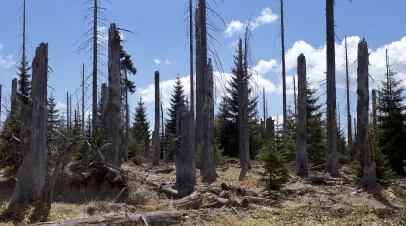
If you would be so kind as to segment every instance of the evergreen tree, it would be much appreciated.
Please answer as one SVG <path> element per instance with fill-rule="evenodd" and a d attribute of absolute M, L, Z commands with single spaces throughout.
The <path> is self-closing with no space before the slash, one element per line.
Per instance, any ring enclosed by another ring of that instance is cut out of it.
<path fill-rule="evenodd" d="M 24 105 L 28 103 L 28 98 L 30 94 L 31 89 L 30 82 L 30 76 L 29 72 L 30 68 L 28 65 L 29 65 L 29 62 L 27 61 L 25 56 L 23 56 L 21 60 L 20 66 L 18 67 L 18 71 L 20 71 L 16 74 L 19 76 L 18 85 L 19 83 L 19 93 L 20 99 Z"/>
<path fill-rule="evenodd" d="M 337 134 L 338 147 L 339 161 L 340 164 L 345 164 L 349 163 L 350 159 L 349 158 L 349 151 L 347 147 L 347 143 L 345 139 L 344 131 L 342 129 L 338 129 Z"/>
<path fill-rule="evenodd" d="M 312 166 L 318 166 L 326 162 L 326 153 L 327 149 L 326 142 L 326 138 L 325 121 L 322 119 L 323 113 L 321 110 L 322 105 L 318 103 L 319 97 L 315 96 L 317 90 L 309 88 L 309 81 L 307 84 L 307 100 L 308 104 L 307 111 L 307 118 L 308 116 L 307 122 L 308 126 L 307 143 L 307 150 L 309 162 Z"/>
<path fill-rule="evenodd" d="M 389 159 L 389 162 L 394 171 L 399 174 L 405 174 L 403 170 L 403 161 L 406 157 L 406 131 L 405 126 L 406 120 L 405 116 L 402 112 L 405 108 L 403 102 L 405 98 L 402 94 L 405 89 L 404 87 L 400 86 L 401 81 L 396 81 L 394 77 L 396 73 L 390 70 L 387 71 L 390 73 L 386 73 L 386 79 L 382 83 L 382 89 L 379 90 L 379 100 L 377 105 L 377 109 L 380 113 L 378 116 L 378 140 L 379 146 L 382 150 L 383 154 L 387 155 Z"/>
<path fill-rule="evenodd" d="M 60 118 L 59 113 L 59 109 L 56 108 L 56 104 L 55 99 L 52 93 L 48 99 L 47 108 L 47 136 L 49 140 L 52 140 L 54 138 L 55 130 L 58 130 L 61 122 L 62 121 Z"/>
<path fill-rule="evenodd" d="M 138 105 L 135 110 L 134 122 L 132 127 L 131 130 L 131 149 L 129 150 L 135 150 L 135 154 L 130 151 L 129 156 L 130 154 L 132 155 L 139 154 L 143 153 L 144 141 L 146 135 L 149 135 L 149 125 L 150 125 L 147 119 L 146 107 L 145 109 L 144 104 L 144 103 L 141 96 L 140 95 Z"/>
<path fill-rule="evenodd" d="M 234 68 L 232 68 L 232 76 L 228 83 L 226 90 L 227 94 L 223 97 L 217 118 L 216 138 L 218 139 L 220 148 L 224 150 L 224 154 L 231 157 L 238 157 L 239 153 L 238 136 L 238 98 L 237 75 L 237 69 L 240 61 L 239 56 L 244 54 L 238 54 L 241 49 L 236 51 L 236 55 L 234 57 Z M 252 96 L 252 89 L 249 83 L 248 85 L 248 94 L 249 98 L 248 103 L 249 131 L 249 145 L 251 158 L 253 158 L 259 151 L 261 143 L 261 124 L 256 118 L 258 112 L 257 110 L 258 96 Z M 243 58 L 243 66 L 246 63 Z M 250 73 L 247 80 L 250 81 Z"/>
<path fill-rule="evenodd" d="M 168 133 L 174 135 L 176 134 L 176 114 L 180 103 L 182 100 L 184 104 L 185 102 L 184 87 L 181 81 L 179 75 L 174 86 L 173 94 L 171 95 L 170 102 L 170 106 L 168 114 L 169 117 L 166 122 L 166 126 L 165 130 L 168 135 Z"/>

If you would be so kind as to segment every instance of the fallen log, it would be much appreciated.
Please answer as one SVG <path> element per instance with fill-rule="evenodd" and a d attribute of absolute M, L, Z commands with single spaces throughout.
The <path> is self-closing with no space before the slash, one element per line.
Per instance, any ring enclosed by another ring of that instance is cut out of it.
<path fill-rule="evenodd" d="M 227 199 L 219 197 L 215 202 L 203 205 L 202 204 L 202 208 L 219 208 L 224 207 L 233 206 L 235 207 L 240 205 L 240 203 L 236 200 L 231 199 Z"/>
<path fill-rule="evenodd" d="M 168 174 L 175 170 L 176 169 L 172 167 L 170 168 L 160 169 L 152 171 L 154 174 Z"/>
<path fill-rule="evenodd" d="M 249 207 L 247 206 L 251 203 L 254 204 L 263 205 L 267 204 L 271 205 L 278 202 L 270 199 L 262 198 L 258 197 L 244 196 L 242 202 L 241 206 L 244 207 Z"/>
<path fill-rule="evenodd" d="M 57 225 L 61 226 L 86 225 L 99 225 L 103 226 L 108 225 L 146 225 L 145 222 L 149 225 L 169 225 L 178 224 L 182 222 L 183 218 L 181 212 L 177 211 L 173 211 L 169 212 L 163 212 L 149 213 L 141 214 L 143 213 L 133 214 L 125 214 L 106 216 L 101 216 L 81 219 L 71 220 L 67 220 L 48 222 L 33 224 L 31 225 Z"/>

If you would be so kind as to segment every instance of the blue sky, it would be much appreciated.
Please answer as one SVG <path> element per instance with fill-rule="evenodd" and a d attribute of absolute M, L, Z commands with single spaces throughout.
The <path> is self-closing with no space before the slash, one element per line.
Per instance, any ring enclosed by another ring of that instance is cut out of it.
<path fill-rule="evenodd" d="M 148 114 L 152 119 L 153 111 L 152 97 L 154 71 L 159 69 L 161 76 L 161 85 L 165 99 L 164 104 L 168 105 L 167 99 L 172 89 L 173 81 L 178 74 L 186 81 L 189 72 L 188 51 L 188 38 L 186 34 L 185 12 L 187 8 L 187 0 L 151 0 L 145 1 L 123 0 L 111 0 L 111 4 L 105 3 L 107 24 L 114 22 L 118 27 L 130 30 L 137 34 L 124 33 L 124 48 L 132 56 L 138 71 L 134 79 L 137 86 L 137 94 L 130 96 L 131 111 L 134 111 L 138 97 L 138 92 L 142 93 L 147 102 Z M 406 70 L 406 37 L 406 30 L 398 26 L 406 20 L 406 15 L 403 11 L 406 6 L 406 2 L 402 0 L 381 1 L 375 0 L 359 0 L 355 1 L 341 0 L 336 3 L 335 13 L 337 41 L 337 100 L 343 113 L 345 105 L 342 84 L 344 76 L 342 40 L 348 36 L 351 65 L 351 80 L 355 89 L 356 75 L 356 52 L 359 39 L 365 37 L 371 50 L 371 63 L 370 74 L 376 80 L 370 85 L 375 88 L 384 71 L 384 49 L 388 48 L 393 67 L 398 73 L 399 78 L 404 78 Z M 265 87 L 270 116 L 281 114 L 282 104 L 280 71 L 279 0 L 224 0 L 223 4 L 220 0 L 215 5 L 212 0 L 208 0 L 225 22 L 225 26 L 219 19 L 215 22 L 221 30 L 221 34 L 214 34 L 221 45 L 215 44 L 224 69 L 224 74 L 217 74 L 219 81 L 227 79 L 232 65 L 234 50 L 233 44 L 238 38 L 240 28 L 250 17 L 257 22 L 252 34 L 251 43 L 254 67 L 260 74 L 256 76 L 258 88 Z M 61 108 L 65 108 L 66 91 L 73 93 L 81 85 L 81 66 L 84 62 L 90 74 L 91 62 L 85 54 L 72 54 L 76 48 L 75 43 L 88 28 L 89 19 L 84 21 L 85 11 L 89 6 L 84 4 L 85 0 L 27 0 L 29 53 L 28 58 L 31 62 L 36 47 L 42 42 L 49 42 L 49 64 L 53 70 L 49 77 L 49 84 L 57 91 L 52 91 Z M 296 73 L 296 57 L 303 52 L 308 61 L 308 75 L 313 86 L 320 87 L 319 95 L 326 89 L 317 82 L 323 79 L 325 68 L 325 1 L 319 0 L 306 1 L 294 0 L 285 0 L 285 46 L 287 53 L 288 101 L 292 101 L 291 88 L 292 78 Z M 0 10 L 0 21 L 2 21 L 2 31 L 0 35 L 0 83 L 4 85 L 3 92 L 8 99 L 12 79 L 16 73 L 16 62 L 20 59 L 21 33 L 20 8 L 23 0 L 2 0 Z M 236 33 L 230 37 L 225 32 L 231 24 Z M 355 92 L 352 92 L 352 110 L 355 117 Z M 222 94 L 224 83 L 218 82 L 218 95 Z M 106 81 L 106 77 L 100 76 L 99 84 Z M 325 102 L 325 96 L 321 96 L 320 102 Z M 90 98 L 86 105 L 90 108 Z M 91 94 L 89 89 L 87 96 Z"/>

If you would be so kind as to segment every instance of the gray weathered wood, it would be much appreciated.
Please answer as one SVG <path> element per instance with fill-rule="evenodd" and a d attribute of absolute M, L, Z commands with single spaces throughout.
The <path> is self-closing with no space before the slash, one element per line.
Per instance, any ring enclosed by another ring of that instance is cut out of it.
<path fill-rule="evenodd" d="M 48 225 L 46 226 L 55 225 L 63 226 L 86 225 L 98 225 L 102 226 L 113 225 L 172 225 L 181 223 L 183 219 L 182 212 L 176 211 L 172 211 L 168 212 L 144 213 L 130 214 L 113 215 L 105 216 L 99 216 L 88 218 L 79 219 L 73 220 L 65 220 L 49 222 L 33 224 L 34 225 Z"/>
<path fill-rule="evenodd" d="M 282 69 L 282 75 L 283 95 L 283 128 L 285 132 L 287 128 L 287 117 L 286 98 L 286 80 L 285 53 L 284 33 L 284 21 L 283 0 L 280 0 L 280 12 L 281 32 L 281 41 Z"/>
<path fill-rule="evenodd" d="M 345 36 L 345 51 L 346 71 L 346 88 L 347 108 L 347 133 L 348 147 L 350 155 L 352 155 L 353 145 L 352 138 L 353 140 L 352 129 L 352 125 L 351 118 L 352 120 L 350 109 L 350 102 L 349 83 L 349 75 L 348 56 L 348 52 L 347 39 Z"/>
<path fill-rule="evenodd" d="M 144 141 L 144 156 L 149 157 L 150 155 L 150 139 L 149 134 L 145 134 Z"/>
<path fill-rule="evenodd" d="M 201 174 L 203 182 L 212 182 L 216 180 L 217 176 L 214 159 L 214 153 L 215 149 L 214 144 L 214 116 L 213 83 L 213 70 L 211 62 L 210 58 L 207 66 L 207 70 L 205 74 L 205 94 L 203 110 L 203 135 L 201 153 Z"/>
<path fill-rule="evenodd" d="M 18 100 L 17 97 L 17 78 L 14 78 L 12 81 L 11 98 L 10 100 L 11 104 L 11 111 L 16 110 Z"/>
<path fill-rule="evenodd" d="M 296 137 L 296 171 L 297 175 L 304 176 L 308 176 L 309 166 L 308 168 L 307 151 L 306 147 L 307 143 L 307 92 L 306 69 L 306 60 L 304 55 L 300 54 L 297 59 L 298 88 L 298 119 Z"/>
<path fill-rule="evenodd" d="M 108 79 L 109 85 L 108 89 L 109 93 L 107 108 L 107 128 L 108 140 L 111 145 L 106 152 L 105 161 L 110 164 L 119 168 L 121 168 L 121 146 L 122 142 L 121 138 L 122 130 L 122 122 L 121 118 L 122 104 L 121 98 L 122 94 L 122 82 L 120 70 L 120 36 L 115 24 L 114 23 L 110 25 L 109 33 L 108 46 Z"/>
<path fill-rule="evenodd" d="M 196 124 L 195 131 L 196 138 L 195 136 L 196 149 L 199 147 L 201 151 L 202 139 L 203 136 L 202 131 L 202 116 L 204 93 L 203 79 L 204 67 L 204 63 L 201 55 L 200 34 L 200 30 L 199 26 L 200 26 L 199 10 L 200 9 L 196 8 L 195 19 L 195 41 L 196 51 L 195 49 L 196 57 Z M 202 156 L 200 156 L 200 163 L 202 159 Z"/>
<path fill-rule="evenodd" d="M 93 68 L 92 75 L 92 116 L 93 114 L 92 121 L 92 140 L 95 144 L 96 143 L 97 129 L 97 122 L 98 118 L 96 117 L 98 112 L 97 107 L 98 109 L 97 105 L 98 97 L 97 99 L 98 91 L 98 81 L 97 77 L 98 73 L 98 43 L 99 39 L 98 26 L 98 22 L 99 18 L 98 13 L 100 9 L 98 6 L 99 0 L 94 0 L 93 11 L 93 47 L 92 45 L 93 53 L 93 60 L 92 64 Z"/>
<path fill-rule="evenodd" d="M 273 121 L 272 117 L 270 117 L 266 119 L 266 123 L 265 138 L 267 140 L 273 140 L 275 135 L 274 120 Z"/>
<path fill-rule="evenodd" d="M 155 74 L 155 110 L 154 131 L 153 135 L 154 142 L 153 147 L 154 145 L 154 161 L 153 165 L 156 166 L 160 165 L 159 164 L 160 156 L 160 135 L 159 131 L 160 127 L 160 98 L 159 79 L 159 71 L 156 71 Z"/>
<path fill-rule="evenodd" d="M 335 58 L 335 38 L 334 9 L 334 0 L 326 0 L 326 45 L 327 73 L 326 72 L 327 78 L 327 155 L 326 170 L 330 175 L 335 176 L 339 176 L 338 165 L 337 140 L 337 131 L 336 108 L 336 80 L 335 75 L 336 71 Z"/>
<path fill-rule="evenodd" d="M 45 181 L 46 167 L 46 140 L 47 90 L 48 68 L 48 44 L 42 43 L 37 47 L 35 56 L 32 62 L 32 74 L 31 95 L 29 103 L 22 106 L 21 115 L 20 146 L 23 162 L 18 171 L 18 179 L 10 203 L 10 207 L 33 203 L 36 199 L 44 185 Z"/>
<path fill-rule="evenodd" d="M 244 64 L 243 61 L 243 56 L 242 41 L 243 40 L 239 39 L 238 48 L 239 55 L 239 59 L 237 71 L 237 76 L 238 98 L 238 125 L 239 147 L 239 158 L 241 167 L 241 171 L 239 176 L 239 180 L 243 180 L 245 177 L 248 171 L 250 163 L 249 148 L 248 122 L 248 78 L 248 70 L 244 67 L 247 65 L 246 58 L 246 51 L 244 51 Z"/>
<path fill-rule="evenodd" d="M 106 112 L 108 101 L 108 88 L 106 84 L 107 83 L 102 83 L 101 90 L 101 118 L 102 124 L 105 128 L 106 126 Z"/>
<path fill-rule="evenodd" d="M 70 133 L 70 128 L 71 130 L 70 125 L 70 117 L 69 113 L 70 115 L 69 106 L 69 92 L 67 92 L 66 95 L 66 102 L 67 106 L 66 104 L 67 108 L 66 107 L 67 115 L 67 129 L 69 135 Z"/>
<path fill-rule="evenodd" d="M 376 165 L 374 160 L 373 149 L 372 141 L 370 140 L 369 131 L 369 87 L 368 83 L 369 77 L 368 71 L 369 57 L 367 42 L 363 39 L 358 45 L 358 55 L 357 82 L 358 86 L 357 91 L 357 141 L 356 139 L 357 149 L 359 154 L 363 154 L 364 160 L 364 165 L 362 182 L 364 186 L 373 186 L 377 184 L 376 171 Z"/>
<path fill-rule="evenodd" d="M 372 119 L 373 129 L 375 129 L 377 125 L 377 110 L 376 105 L 377 107 L 376 98 L 377 100 L 376 91 L 374 88 L 372 91 Z"/>
<path fill-rule="evenodd" d="M 189 32 L 190 38 L 189 36 L 190 48 L 189 52 L 190 56 L 190 109 L 192 116 L 192 122 L 190 125 L 189 136 L 191 146 L 190 147 L 190 152 L 195 153 L 196 149 L 195 132 L 194 117 L 195 111 L 194 113 L 195 106 L 194 85 L 194 60 L 193 53 L 194 55 L 193 34 L 193 0 L 189 0 Z"/>
<path fill-rule="evenodd" d="M 291 76 L 293 77 L 293 83 L 294 99 L 294 112 L 297 117 L 297 102 L 296 87 L 296 81 L 295 76 Z"/>

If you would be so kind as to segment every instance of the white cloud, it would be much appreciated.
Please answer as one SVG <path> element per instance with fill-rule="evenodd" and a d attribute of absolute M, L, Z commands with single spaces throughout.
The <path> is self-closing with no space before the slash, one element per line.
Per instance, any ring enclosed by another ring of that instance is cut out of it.
<path fill-rule="evenodd" d="M 264 24 L 268 24 L 274 22 L 279 17 L 275 14 L 274 14 L 270 8 L 265 8 L 261 10 L 260 16 L 253 18 L 250 22 L 250 26 L 251 30 L 253 30 Z M 242 22 L 238 20 L 232 20 L 227 26 L 227 27 L 224 33 L 225 33 L 225 37 L 231 37 L 239 33 L 244 30 L 248 23 L 248 21 Z"/>
<path fill-rule="evenodd" d="M 1 42 L 0 45 L 0 51 L 3 47 L 3 44 Z"/>
<path fill-rule="evenodd" d="M 154 59 L 155 64 L 159 65 L 160 64 L 163 62 L 161 60 L 156 58 L 157 59 Z"/>
<path fill-rule="evenodd" d="M 98 43 L 107 43 L 108 39 L 108 28 L 104 26 L 99 26 L 97 27 L 98 33 Z"/>
<path fill-rule="evenodd" d="M 272 71 L 276 71 L 277 68 L 278 70 L 278 64 L 276 60 L 274 59 L 272 59 L 268 61 L 262 60 L 258 61 L 260 62 L 252 69 L 260 74 L 266 74 Z"/>
<path fill-rule="evenodd" d="M 169 65 L 172 63 L 167 59 L 164 61 L 164 64 Z"/>

